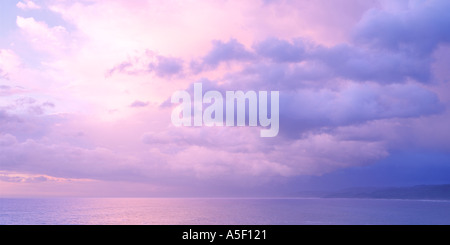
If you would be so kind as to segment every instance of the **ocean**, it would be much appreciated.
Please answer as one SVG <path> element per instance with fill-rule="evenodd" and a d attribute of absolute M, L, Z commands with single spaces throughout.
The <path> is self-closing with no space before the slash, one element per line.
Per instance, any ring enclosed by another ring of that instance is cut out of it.
<path fill-rule="evenodd" d="M 336 225 L 389 225 L 450 224 L 450 201 L 404 200 L 352 199 L 293 198 L 187 198 L 48 198 L 36 199 L 14 198 L 0 198 L 0 224 L 5 225 L 149 225 Z"/>

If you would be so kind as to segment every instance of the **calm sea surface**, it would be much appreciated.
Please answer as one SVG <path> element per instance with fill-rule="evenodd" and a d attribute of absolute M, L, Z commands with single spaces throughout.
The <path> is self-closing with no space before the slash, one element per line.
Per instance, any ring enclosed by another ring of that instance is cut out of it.
<path fill-rule="evenodd" d="M 159 225 L 174 224 L 186 225 L 205 224 L 266 224 L 270 225 L 287 224 L 450 224 L 450 201 L 387 200 L 357 199 L 224 199 L 146 198 L 80 198 L 36 199 L 16 199 L 0 198 L 0 224 L 155 224 Z"/>

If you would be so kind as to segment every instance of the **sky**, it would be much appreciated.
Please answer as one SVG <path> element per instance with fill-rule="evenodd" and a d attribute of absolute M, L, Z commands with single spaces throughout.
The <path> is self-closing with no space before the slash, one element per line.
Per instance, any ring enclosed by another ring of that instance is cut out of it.
<path fill-rule="evenodd" d="M 0 2 L 0 196 L 5 197 L 50 197 L 83 196 L 94 197 L 277 196 L 290 195 L 307 190 L 330 190 L 349 187 L 384 186 L 400 186 L 450 183 L 450 14 L 450 2 L 446 0 L 297 0 L 201 1 L 157 0 L 77 0 L 5 0 Z M 191 91 L 194 83 L 202 83 L 204 91 L 279 91 L 279 135 L 266 139 L 259 136 L 260 127 L 175 127 L 170 120 L 175 104 L 170 103 L 171 94 L 179 90 Z"/>

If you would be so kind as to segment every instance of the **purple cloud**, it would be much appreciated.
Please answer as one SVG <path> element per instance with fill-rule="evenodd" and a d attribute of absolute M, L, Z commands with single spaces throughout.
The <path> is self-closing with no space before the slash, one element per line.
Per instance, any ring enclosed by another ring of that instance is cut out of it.
<path fill-rule="evenodd" d="M 354 35 L 357 42 L 375 47 L 379 49 L 385 49 L 400 52 L 407 53 L 413 56 L 416 55 L 420 57 L 429 56 L 434 49 L 441 43 L 446 43 L 450 42 L 450 17 L 447 12 L 450 7 L 450 2 L 445 0 L 429 0 L 431 1 L 412 2 L 408 2 L 408 6 L 401 10 L 395 11 L 388 11 L 377 9 L 373 9 L 364 15 L 356 29 Z"/>
<path fill-rule="evenodd" d="M 118 73 L 122 73 L 130 75 L 138 75 L 148 73 L 153 73 L 159 77 L 170 77 L 176 75 L 181 75 L 183 71 L 183 60 L 178 58 L 161 56 L 154 53 L 148 50 L 146 50 L 142 55 L 134 57 L 117 65 L 111 69 L 106 72 L 106 76 L 110 76 L 117 72 Z"/>
<path fill-rule="evenodd" d="M 409 79 L 413 79 L 419 82 L 429 82 L 430 76 L 430 59 L 420 59 L 402 53 L 394 52 L 381 52 L 378 50 L 363 49 L 357 46 L 340 45 L 329 48 L 325 48 L 321 47 L 314 51 L 311 55 L 313 59 L 324 64 L 333 75 L 357 81 L 375 81 L 381 83 L 400 83 Z"/>
<path fill-rule="evenodd" d="M 44 176 L 29 177 L 9 175 L 5 174 L 0 174 L 0 181 L 10 182 L 19 183 L 35 183 L 44 182 L 48 180 L 48 178 Z"/>
<path fill-rule="evenodd" d="M 42 104 L 42 106 L 47 107 L 54 108 L 55 106 L 55 104 L 51 102 L 47 102 L 49 101 L 45 102 Z"/>
<path fill-rule="evenodd" d="M 235 39 L 231 39 L 227 42 L 223 42 L 218 40 L 213 41 L 213 48 L 202 58 L 200 62 L 196 61 L 191 62 L 191 69 L 197 72 L 199 72 L 205 69 L 212 69 L 216 68 L 219 64 L 223 62 L 236 61 L 246 61 L 254 59 L 254 54 L 246 49 L 244 45 L 239 42 Z"/>
<path fill-rule="evenodd" d="M 137 100 L 135 101 L 131 104 L 130 103 L 130 107 L 134 107 L 136 108 L 141 107 L 145 107 L 149 105 L 149 102 L 145 102 Z"/>
<path fill-rule="evenodd" d="M 301 137 L 301 134 L 309 130 L 317 130 L 323 128 L 332 128 L 349 125 L 355 125 L 383 119 L 410 118 L 417 118 L 442 113 L 445 108 L 436 95 L 430 91 L 414 85 L 395 85 L 383 86 L 373 84 L 369 85 L 355 85 L 340 91 L 324 90 L 319 91 L 307 90 L 301 90 L 298 92 L 286 92 L 284 96 L 280 96 L 280 118 L 281 128 L 280 133 L 286 136 L 293 137 Z"/>
<path fill-rule="evenodd" d="M 253 47 L 257 54 L 270 59 L 276 62 L 298 62 L 302 61 L 305 57 L 305 48 L 303 42 L 300 40 L 296 40 L 292 43 L 287 41 L 276 38 L 270 38 L 265 40 L 254 45 Z"/>
<path fill-rule="evenodd" d="M 158 60 L 156 64 L 153 63 L 149 64 L 149 71 L 154 71 L 158 76 L 163 77 L 175 75 L 181 73 L 183 68 L 182 64 L 183 62 L 181 59 L 169 57 L 158 56 Z"/>

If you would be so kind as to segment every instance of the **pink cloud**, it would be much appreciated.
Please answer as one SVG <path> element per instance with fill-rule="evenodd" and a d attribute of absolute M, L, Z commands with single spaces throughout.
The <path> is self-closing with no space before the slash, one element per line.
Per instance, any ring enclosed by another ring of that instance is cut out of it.
<path fill-rule="evenodd" d="M 68 37 L 68 33 L 64 27 L 60 26 L 50 27 L 44 22 L 36 21 L 33 17 L 25 18 L 18 15 L 16 21 L 17 26 L 21 29 L 28 40 L 36 49 L 45 51 L 51 53 L 57 52 L 67 47 L 67 45 L 70 45 L 70 40 Z"/>
<path fill-rule="evenodd" d="M 13 51 L 9 49 L 0 49 L 0 77 L 4 78 L 9 79 L 11 75 L 15 73 L 20 68 L 21 64 L 21 60 L 19 56 Z"/>
<path fill-rule="evenodd" d="M 32 1 L 30 0 L 26 0 L 24 1 L 19 1 L 16 6 L 21 9 L 24 10 L 41 9 L 41 7 Z"/>

